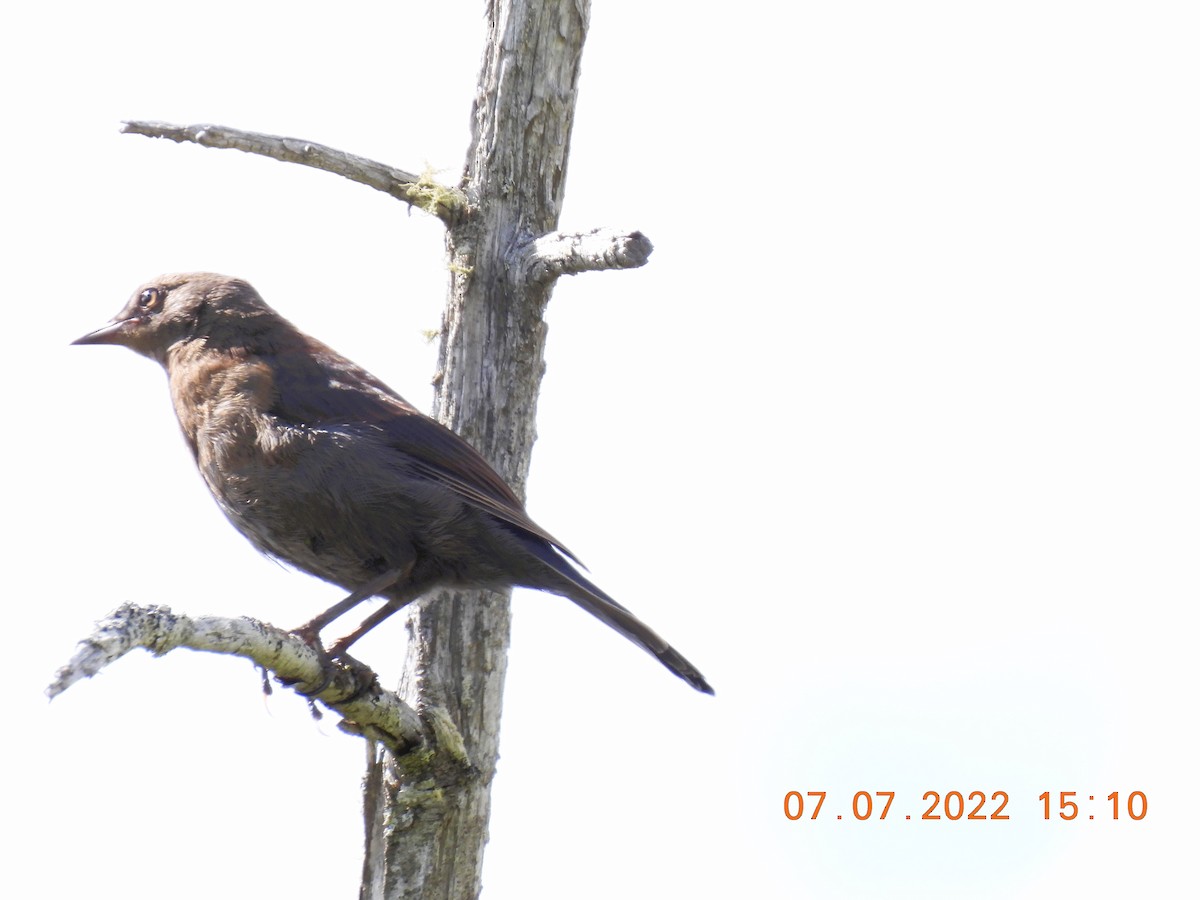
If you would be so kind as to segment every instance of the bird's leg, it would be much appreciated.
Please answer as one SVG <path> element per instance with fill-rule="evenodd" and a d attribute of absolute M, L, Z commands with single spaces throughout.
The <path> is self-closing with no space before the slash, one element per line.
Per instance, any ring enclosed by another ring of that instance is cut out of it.
<path fill-rule="evenodd" d="M 328 651 L 332 658 L 344 661 L 351 658 L 347 656 L 346 650 L 371 630 L 403 607 L 405 602 L 398 602 L 389 600 L 386 605 L 369 615 L 354 632 L 335 641 Z"/>
<path fill-rule="evenodd" d="M 324 650 L 320 637 L 320 632 L 325 626 L 365 600 L 378 594 L 406 576 L 411 569 L 411 565 L 388 570 L 301 626 L 291 630 L 291 634 L 298 636 L 313 647 Z"/>
<path fill-rule="evenodd" d="M 310 697 L 319 694 L 331 683 L 334 673 L 328 662 L 336 657 L 367 671 L 366 666 L 339 652 L 332 653 L 324 648 L 319 634 L 325 626 L 365 600 L 378 594 L 408 576 L 412 568 L 411 564 L 386 571 L 306 623 L 290 631 L 323 654 L 325 661 L 321 680 L 313 689 L 298 692 Z M 334 650 L 345 651 L 341 640 L 334 644 Z M 356 632 L 355 640 L 362 634 Z"/>
<path fill-rule="evenodd" d="M 366 677 L 374 674 L 370 668 L 347 653 L 349 647 L 373 628 L 404 606 L 404 602 L 388 601 L 386 605 L 373 613 L 351 634 L 337 640 L 331 647 L 324 651 L 328 659 L 333 660 L 356 670 L 362 686 L 357 692 L 348 697 L 338 699 L 341 704 L 355 700 L 371 688 L 375 679 Z M 324 677 L 315 689 L 297 692 L 307 696 L 315 696 L 325 689 L 332 679 L 333 669 L 327 666 L 324 671 Z"/>

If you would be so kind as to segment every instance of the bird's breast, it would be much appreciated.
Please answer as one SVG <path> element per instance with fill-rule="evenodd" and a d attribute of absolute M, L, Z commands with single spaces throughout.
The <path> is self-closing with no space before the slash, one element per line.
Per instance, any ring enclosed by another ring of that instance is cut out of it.
<path fill-rule="evenodd" d="M 273 412 L 273 371 L 263 363 L 202 360 L 185 378 L 172 376 L 172 392 L 179 420 L 205 482 L 224 514 L 258 549 L 352 591 L 389 570 L 411 570 L 411 582 L 394 589 L 402 593 L 435 583 L 506 584 L 490 549 L 496 527 L 489 516 L 392 442 L 378 425 L 347 419 L 311 422 L 283 418 Z"/>

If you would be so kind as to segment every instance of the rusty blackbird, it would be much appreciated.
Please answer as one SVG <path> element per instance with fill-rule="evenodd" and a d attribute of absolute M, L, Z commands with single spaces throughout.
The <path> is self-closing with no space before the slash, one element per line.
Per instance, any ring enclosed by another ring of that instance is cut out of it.
<path fill-rule="evenodd" d="M 569 550 L 528 516 L 519 499 L 483 457 L 461 437 L 422 413 L 371 374 L 299 330 L 268 306 L 247 281 L 210 273 L 165 275 L 140 287 L 110 323 L 73 343 L 122 345 L 159 362 L 166 371 L 176 415 L 202 477 L 227 518 L 259 549 L 352 593 L 295 631 L 319 648 L 322 628 L 366 599 L 378 595 L 387 601 L 352 633 L 330 645 L 330 656 L 343 656 L 355 641 L 398 609 L 438 586 L 473 588 L 528 587 L 563 595 L 637 644 L 697 690 L 713 693 L 701 673 L 662 638 L 580 573 Z"/>

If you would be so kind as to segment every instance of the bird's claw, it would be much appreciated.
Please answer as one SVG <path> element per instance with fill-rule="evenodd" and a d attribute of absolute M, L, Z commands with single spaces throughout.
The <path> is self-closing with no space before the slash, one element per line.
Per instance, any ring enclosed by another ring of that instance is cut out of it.
<path fill-rule="evenodd" d="M 290 630 L 288 633 L 300 639 L 305 643 L 323 654 L 327 655 L 320 636 L 320 629 L 310 622 Z"/>
<path fill-rule="evenodd" d="M 311 622 L 289 631 L 291 635 L 297 637 L 318 653 L 321 663 L 321 674 L 319 680 L 312 686 L 297 679 L 275 678 L 279 683 L 294 690 L 302 696 L 312 698 L 317 696 L 328 688 L 337 674 L 337 670 L 333 663 L 333 658 L 323 645 L 318 628 L 314 628 Z M 296 686 L 303 684 L 303 688 Z"/>
<path fill-rule="evenodd" d="M 337 641 L 329 648 L 328 655 L 330 659 L 347 668 L 352 672 L 354 680 L 358 687 L 353 692 L 346 696 L 338 699 L 337 703 L 348 703 L 359 699 L 378 685 L 378 676 L 368 665 L 349 655 L 343 647 L 341 641 Z"/>
<path fill-rule="evenodd" d="M 338 669 L 339 665 L 349 669 L 357 688 L 346 696 L 337 698 L 335 702 L 341 704 L 357 700 L 373 688 L 378 682 L 377 676 L 369 666 L 349 655 L 346 644 L 342 641 L 337 641 L 327 649 L 323 646 L 317 630 L 303 626 L 291 632 L 319 652 L 321 659 L 321 678 L 313 685 L 296 686 L 301 682 L 292 682 L 288 684 L 301 696 L 312 698 L 317 697 L 329 688 L 339 673 Z"/>

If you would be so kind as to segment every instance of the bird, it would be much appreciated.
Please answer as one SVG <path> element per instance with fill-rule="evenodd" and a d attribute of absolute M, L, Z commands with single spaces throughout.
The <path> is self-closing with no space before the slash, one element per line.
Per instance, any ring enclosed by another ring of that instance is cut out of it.
<path fill-rule="evenodd" d="M 213 273 L 165 274 L 139 287 L 112 321 L 72 342 L 78 345 L 121 345 L 154 360 L 165 369 L 176 417 L 203 481 L 227 518 L 258 550 L 349 592 L 342 600 L 292 631 L 333 659 L 349 659 L 347 651 L 362 636 L 404 606 L 438 587 L 498 589 L 520 586 L 564 596 L 645 650 L 699 692 L 714 693 L 699 670 L 649 627 L 580 572 L 582 565 L 564 544 L 532 520 L 514 491 L 474 447 L 453 431 L 417 409 L 372 374 L 300 330 L 269 306 L 246 280 Z M 385 601 L 352 632 L 324 648 L 320 632 L 336 619 L 373 596 Z"/>

